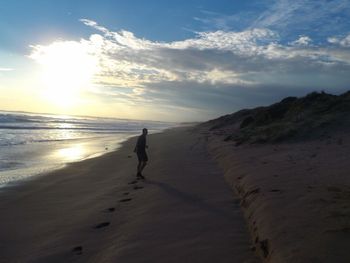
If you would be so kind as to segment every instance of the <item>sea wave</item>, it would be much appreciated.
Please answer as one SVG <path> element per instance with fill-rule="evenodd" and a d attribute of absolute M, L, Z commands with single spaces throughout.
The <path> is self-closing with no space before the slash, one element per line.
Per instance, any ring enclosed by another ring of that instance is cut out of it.
<path fill-rule="evenodd" d="M 121 133 L 135 131 L 135 128 L 130 128 L 130 129 L 123 127 L 124 128 L 114 127 L 107 128 L 99 127 L 60 127 L 40 126 L 18 126 L 4 125 L 0 125 L 0 129 L 22 130 L 80 130 L 99 131 L 110 131 L 114 133 Z"/>

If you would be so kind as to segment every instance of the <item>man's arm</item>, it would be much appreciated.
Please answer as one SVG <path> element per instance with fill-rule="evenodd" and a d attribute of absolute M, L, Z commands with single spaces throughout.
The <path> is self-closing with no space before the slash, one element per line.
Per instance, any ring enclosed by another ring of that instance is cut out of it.
<path fill-rule="evenodd" d="M 134 150 L 135 154 L 136 153 L 139 147 L 140 136 L 137 140 Z"/>

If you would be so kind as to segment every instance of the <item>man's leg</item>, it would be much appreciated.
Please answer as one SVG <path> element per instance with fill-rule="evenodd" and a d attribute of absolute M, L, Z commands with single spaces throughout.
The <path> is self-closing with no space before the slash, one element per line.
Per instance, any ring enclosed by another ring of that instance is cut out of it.
<path fill-rule="evenodd" d="M 142 170 L 143 170 L 147 163 L 148 162 L 141 161 L 138 167 L 137 177 L 142 179 L 146 179 L 145 178 L 142 174 Z"/>
<path fill-rule="evenodd" d="M 142 166 L 142 161 L 139 161 L 138 163 L 137 170 L 137 174 L 140 174 L 142 170 L 141 168 Z"/>
<path fill-rule="evenodd" d="M 147 161 L 146 161 L 142 162 L 142 163 L 140 167 L 140 171 L 141 173 L 147 164 Z"/>

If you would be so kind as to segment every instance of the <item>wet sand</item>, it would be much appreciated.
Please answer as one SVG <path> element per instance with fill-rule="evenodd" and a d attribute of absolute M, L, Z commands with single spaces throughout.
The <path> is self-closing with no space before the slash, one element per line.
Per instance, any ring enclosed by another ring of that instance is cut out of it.
<path fill-rule="evenodd" d="M 150 162 L 144 172 L 146 180 L 135 180 L 136 158 L 132 152 L 135 142 L 135 138 L 125 142 L 120 150 L 99 157 L 68 165 L 67 167 L 18 186 L 11 187 L 0 193 L 0 246 L 1 262 L 243 262 L 259 262 L 251 248 L 250 237 L 240 207 L 240 201 L 234 194 L 224 179 L 222 170 L 207 152 L 205 137 L 186 128 L 176 128 L 160 134 L 150 135 L 148 139 Z"/>

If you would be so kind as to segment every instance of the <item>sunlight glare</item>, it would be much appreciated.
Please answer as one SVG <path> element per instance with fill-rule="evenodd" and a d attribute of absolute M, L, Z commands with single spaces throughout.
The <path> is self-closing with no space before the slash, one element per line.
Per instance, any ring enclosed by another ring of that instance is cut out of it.
<path fill-rule="evenodd" d="M 43 89 L 42 93 L 45 98 L 56 105 L 65 108 L 70 107 L 79 102 L 81 94 L 84 90 L 89 88 L 92 84 L 94 74 L 97 72 L 98 59 L 89 52 L 89 47 L 82 44 L 83 43 L 72 41 L 62 41 L 58 42 L 55 42 L 48 46 L 41 46 L 35 47 L 35 52 L 30 56 L 39 62 L 43 67 L 41 75 L 43 85 Z"/>
<path fill-rule="evenodd" d="M 57 151 L 56 156 L 60 157 L 59 158 L 69 162 L 71 162 L 79 160 L 83 158 L 85 151 L 83 146 L 81 145 L 77 145 L 70 147 L 61 149 Z"/>

